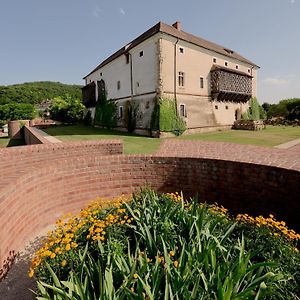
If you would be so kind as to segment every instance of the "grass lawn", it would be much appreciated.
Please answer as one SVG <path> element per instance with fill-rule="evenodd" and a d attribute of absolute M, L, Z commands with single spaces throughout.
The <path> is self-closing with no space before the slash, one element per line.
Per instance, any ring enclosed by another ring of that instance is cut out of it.
<path fill-rule="evenodd" d="M 191 140 L 219 141 L 228 142 L 244 144 L 251 144 L 255 145 L 272 147 L 280 144 L 285 143 L 294 139 L 300 138 L 300 127 L 269 126 L 265 130 L 257 131 L 235 130 L 212 132 L 214 133 L 195 134 L 187 136 L 182 136 L 178 139 Z"/>
<path fill-rule="evenodd" d="M 151 153 L 155 152 L 158 148 L 160 144 L 161 140 L 156 138 L 144 137 L 132 135 L 127 133 L 104 129 L 99 128 L 95 128 L 81 125 L 76 125 L 72 126 L 62 126 L 49 128 L 44 130 L 48 134 L 56 137 L 62 141 L 77 141 L 88 140 L 111 139 L 119 139 L 123 140 L 124 149 L 124 153 L 128 154 Z"/>
<path fill-rule="evenodd" d="M 21 139 L 15 140 L 11 140 L 7 137 L 0 137 L 0 148 L 16 146 L 25 145 L 25 141 Z"/>
<path fill-rule="evenodd" d="M 95 140 L 100 139 L 122 139 L 124 144 L 124 153 L 128 154 L 141 153 L 152 153 L 156 151 L 163 139 L 136 136 L 125 133 L 109 130 L 78 125 L 72 126 L 64 126 L 49 128 L 44 131 L 50 135 L 54 136 L 63 141 Z M 266 130 L 258 131 L 248 131 L 236 130 L 222 131 L 210 133 L 188 135 L 179 137 L 173 137 L 182 140 L 193 140 L 220 141 L 247 144 L 251 144 L 271 147 L 295 139 L 300 138 L 300 127 L 271 126 L 267 126 Z"/>

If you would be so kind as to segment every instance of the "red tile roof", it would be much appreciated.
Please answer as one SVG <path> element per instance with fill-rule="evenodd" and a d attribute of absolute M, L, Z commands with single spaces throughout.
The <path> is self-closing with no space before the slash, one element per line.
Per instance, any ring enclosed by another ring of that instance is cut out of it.
<path fill-rule="evenodd" d="M 179 30 L 172 26 L 166 24 L 162 22 L 159 22 L 148 30 L 139 36 L 131 42 L 117 51 L 101 63 L 87 75 L 82 79 L 84 79 L 91 74 L 96 71 L 123 54 L 127 53 L 128 51 L 155 34 L 160 32 L 190 43 L 198 46 L 237 60 L 244 62 L 254 67 L 259 68 L 259 66 L 232 50 L 204 39 L 183 31 Z"/>

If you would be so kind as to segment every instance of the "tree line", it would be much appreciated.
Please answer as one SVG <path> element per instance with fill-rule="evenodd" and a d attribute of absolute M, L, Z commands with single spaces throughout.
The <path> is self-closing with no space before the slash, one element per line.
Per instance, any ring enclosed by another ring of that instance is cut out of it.
<path fill-rule="evenodd" d="M 0 122 L 3 123 L 10 120 L 32 119 L 38 115 L 39 105 L 47 100 L 52 105 L 49 107 L 50 113 L 53 109 L 54 114 L 58 114 L 58 118 L 64 116 L 64 112 L 58 113 L 58 107 L 61 107 L 63 111 L 67 111 L 72 106 L 72 112 L 69 117 L 66 113 L 66 121 L 71 121 L 75 119 L 77 114 L 76 109 L 80 110 L 79 115 L 82 116 L 84 107 L 81 103 L 81 90 L 82 86 L 65 84 L 58 82 L 40 81 L 42 82 L 34 82 L 4 86 L 0 86 Z M 73 109 L 72 103 L 74 103 L 75 109 Z"/>

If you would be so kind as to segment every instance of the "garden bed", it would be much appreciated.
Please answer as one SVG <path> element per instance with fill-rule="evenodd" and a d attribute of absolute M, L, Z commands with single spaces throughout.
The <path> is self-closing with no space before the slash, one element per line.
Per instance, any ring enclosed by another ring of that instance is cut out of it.
<path fill-rule="evenodd" d="M 276 221 L 274 216 L 254 218 L 246 215 L 231 216 L 224 207 L 200 203 L 196 200 L 186 200 L 179 193 L 158 195 L 151 190 L 144 190 L 130 198 L 122 197 L 116 199 L 111 207 L 103 208 L 100 201 L 93 202 L 76 216 L 58 220 L 56 230 L 49 233 L 48 239 L 33 259 L 29 275 L 36 277 L 38 284 L 38 294 L 46 299 L 299 299 L 300 273 L 299 234 L 287 228 L 285 223 Z"/>

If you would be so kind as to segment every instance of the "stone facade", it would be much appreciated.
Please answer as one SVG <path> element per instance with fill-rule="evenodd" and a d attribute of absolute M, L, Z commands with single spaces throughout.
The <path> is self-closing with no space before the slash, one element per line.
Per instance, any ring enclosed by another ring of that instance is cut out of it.
<path fill-rule="evenodd" d="M 86 85 L 83 89 L 83 101 L 90 104 L 90 109 L 94 115 L 94 106 L 98 97 L 98 89 L 100 82 L 105 84 L 108 99 L 112 99 L 116 102 L 118 113 L 118 127 L 124 127 L 124 109 L 126 101 L 135 101 L 138 105 L 137 128 L 149 130 L 151 126 L 151 117 L 157 99 L 173 99 L 176 103 L 178 113 L 186 122 L 187 128 L 194 131 L 215 128 L 222 126 L 231 126 L 249 107 L 249 99 L 256 96 L 256 79 L 258 66 L 231 50 L 204 40 L 182 31 L 178 22 L 170 26 L 160 22 L 127 45 L 119 50 L 84 77 Z M 89 99 L 90 95 L 96 99 Z"/>

